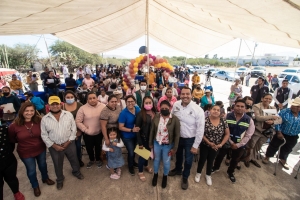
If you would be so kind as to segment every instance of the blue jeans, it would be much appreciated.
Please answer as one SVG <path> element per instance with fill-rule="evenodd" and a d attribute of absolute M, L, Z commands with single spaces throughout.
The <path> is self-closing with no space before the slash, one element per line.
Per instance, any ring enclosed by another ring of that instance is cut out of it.
<path fill-rule="evenodd" d="M 42 178 L 42 180 L 44 180 L 48 179 L 47 165 L 46 160 L 46 151 L 43 152 L 35 157 L 27 158 L 21 158 L 21 159 L 25 166 L 27 171 L 27 175 L 33 188 L 35 188 L 39 186 L 36 173 L 36 162 L 37 162 L 39 170 L 40 170 Z"/>
<path fill-rule="evenodd" d="M 122 138 L 124 144 L 128 152 L 128 158 L 127 156 L 128 166 L 129 168 L 133 167 L 134 163 L 134 161 L 135 155 L 134 150 L 136 147 L 137 143 L 137 139 L 135 138 Z"/>
<path fill-rule="evenodd" d="M 167 145 L 159 145 L 159 144 L 155 139 L 154 142 L 154 163 L 153 161 L 154 167 L 154 173 L 157 174 L 159 169 L 160 162 L 162 159 L 163 163 L 163 171 L 165 176 L 167 176 L 170 170 L 170 164 L 171 156 L 169 156 L 169 153 L 172 148 L 173 148 L 173 144 Z"/>
<path fill-rule="evenodd" d="M 82 136 L 78 136 L 77 140 L 75 140 L 76 149 L 78 160 L 81 160 L 82 158 L 82 152 L 81 145 L 82 147 L 81 142 L 81 140 Z"/>
<path fill-rule="evenodd" d="M 56 88 L 51 89 L 51 88 L 46 89 L 48 90 L 48 92 L 49 96 L 54 94 L 54 95 L 58 96 L 58 89 Z"/>
<path fill-rule="evenodd" d="M 177 172 L 182 172 L 182 168 L 183 169 L 183 173 L 182 174 L 183 178 L 188 178 L 190 174 L 190 168 L 191 170 L 194 154 L 190 153 L 192 152 L 190 151 L 194 142 L 195 138 L 184 138 L 180 137 L 178 147 L 176 154 L 176 161 L 175 168 Z M 182 166 L 183 162 L 183 153 L 185 153 L 185 155 L 184 170 Z"/>
<path fill-rule="evenodd" d="M 246 80 L 246 86 L 249 86 L 249 80 Z"/>

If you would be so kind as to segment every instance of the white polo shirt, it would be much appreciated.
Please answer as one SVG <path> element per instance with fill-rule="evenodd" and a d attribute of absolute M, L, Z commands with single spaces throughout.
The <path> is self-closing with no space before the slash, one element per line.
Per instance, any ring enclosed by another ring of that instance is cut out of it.
<path fill-rule="evenodd" d="M 182 106 L 182 100 L 181 100 L 174 103 L 171 113 L 178 117 L 180 121 L 180 137 L 185 138 L 190 138 L 195 137 L 195 140 L 193 146 L 194 148 L 198 148 L 202 140 L 204 134 L 205 120 L 204 112 L 200 106 L 195 103 L 195 102 L 191 101 L 186 107 Z"/>

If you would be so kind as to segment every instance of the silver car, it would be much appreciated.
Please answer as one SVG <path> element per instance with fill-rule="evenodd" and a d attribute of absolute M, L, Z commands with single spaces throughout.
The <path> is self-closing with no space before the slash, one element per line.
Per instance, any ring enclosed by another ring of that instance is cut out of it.
<path fill-rule="evenodd" d="M 234 72 L 223 71 L 220 71 L 216 72 L 213 76 L 213 77 L 227 81 L 234 81 L 235 79 L 239 79 L 239 78 L 238 74 L 234 74 Z"/>

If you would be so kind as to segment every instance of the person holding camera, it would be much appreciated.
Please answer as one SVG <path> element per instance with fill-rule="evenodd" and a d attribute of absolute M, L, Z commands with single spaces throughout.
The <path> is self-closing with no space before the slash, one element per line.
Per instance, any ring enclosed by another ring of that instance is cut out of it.
<path fill-rule="evenodd" d="M 255 122 L 255 131 L 253 135 L 247 144 L 246 149 L 248 153 L 250 153 L 249 157 L 246 159 L 245 164 L 246 167 L 249 167 L 251 163 L 256 166 L 256 167 L 261 168 L 261 167 L 256 160 L 258 153 L 262 146 L 272 135 L 274 131 L 273 126 L 277 124 L 281 124 L 282 120 L 281 117 L 274 115 L 265 115 L 265 114 L 263 110 L 268 109 L 277 109 L 269 104 L 272 102 L 272 95 L 268 93 L 262 96 L 262 102 L 254 105 L 253 108 L 254 113 L 255 117 L 254 124 Z"/>
<path fill-rule="evenodd" d="M 27 79 L 26 81 L 29 86 L 31 92 L 38 91 L 38 85 L 37 81 L 38 79 L 36 75 L 37 74 L 32 74 L 32 71 L 29 71 L 28 74 Z"/>

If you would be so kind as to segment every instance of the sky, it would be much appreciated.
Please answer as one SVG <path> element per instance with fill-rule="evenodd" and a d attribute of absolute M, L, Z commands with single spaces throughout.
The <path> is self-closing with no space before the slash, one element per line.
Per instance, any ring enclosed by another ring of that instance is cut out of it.
<path fill-rule="evenodd" d="M 39 55 L 41 57 L 48 57 L 47 49 L 45 44 L 44 37 L 49 47 L 59 38 L 49 34 L 45 34 L 43 38 L 41 35 L 29 35 L 7 36 L 0 36 L 0 44 L 4 44 L 8 46 L 13 46 L 16 44 L 21 43 L 35 45 L 40 50 Z M 265 54 L 275 54 L 279 56 L 287 56 L 296 57 L 298 54 L 300 57 L 300 49 L 285 47 L 281 46 L 262 43 L 257 43 L 257 46 L 255 50 L 255 56 L 262 56 Z M 104 56 L 109 57 L 111 56 L 127 58 L 134 58 L 139 55 L 138 51 L 139 47 L 145 45 L 145 37 L 142 37 L 124 46 L 114 50 L 107 52 L 103 52 Z M 173 49 L 158 42 L 150 38 L 149 45 L 150 52 L 152 55 L 169 56 L 181 56 L 194 57 L 183 52 Z M 240 42 L 240 39 L 236 39 L 207 53 L 211 59 L 215 53 L 219 57 L 227 58 L 233 56 L 237 56 Z M 240 56 L 252 55 L 255 46 L 255 42 L 253 41 L 242 40 L 242 43 L 240 52 Z M 200 56 L 204 57 L 205 55 Z"/>

